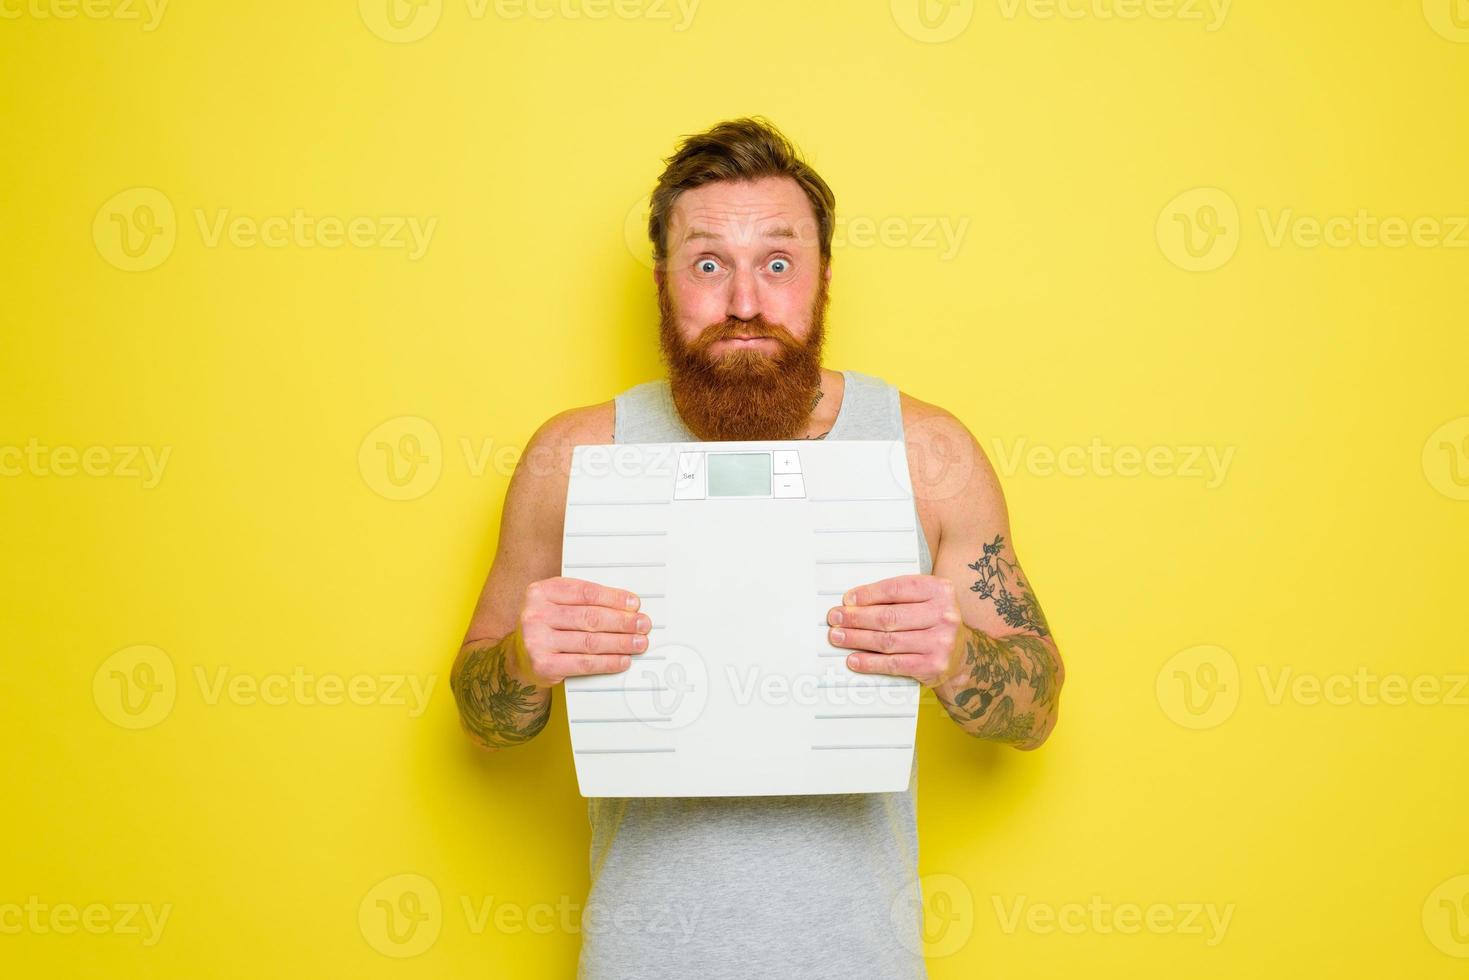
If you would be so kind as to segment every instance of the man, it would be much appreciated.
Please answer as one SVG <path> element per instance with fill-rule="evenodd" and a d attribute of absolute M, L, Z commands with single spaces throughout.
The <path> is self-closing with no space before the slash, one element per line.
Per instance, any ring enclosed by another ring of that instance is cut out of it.
<path fill-rule="evenodd" d="M 648 647 L 650 621 L 629 592 L 558 575 L 571 448 L 582 443 L 823 438 L 905 439 L 914 487 L 922 574 L 895 577 L 855 589 L 829 611 L 829 643 L 852 651 L 845 660 L 852 671 L 910 676 L 926 687 L 965 733 L 1028 750 L 1042 745 L 1055 724 L 1064 668 L 1040 607 L 1018 563 L 998 479 L 976 440 L 954 416 L 866 374 L 822 368 L 821 351 L 830 277 L 834 194 L 780 133 L 762 119 L 736 119 L 682 141 L 652 194 L 650 221 L 660 313 L 660 343 L 669 378 L 632 387 L 611 401 L 561 412 L 537 429 L 510 482 L 494 564 L 450 676 L 464 730 L 488 750 L 522 744 L 546 726 L 554 688 L 570 675 L 623 672 Z M 924 977 L 914 801 L 917 763 L 905 793 L 778 797 L 590 799 L 592 884 L 582 928 L 581 977 Z"/>

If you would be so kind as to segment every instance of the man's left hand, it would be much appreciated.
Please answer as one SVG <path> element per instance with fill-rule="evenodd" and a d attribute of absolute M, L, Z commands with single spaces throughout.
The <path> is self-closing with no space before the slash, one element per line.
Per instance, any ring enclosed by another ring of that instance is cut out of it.
<path fill-rule="evenodd" d="M 954 675 L 963 657 L 961 633 L 964 628 L 953 584 L 946 578 L 930 575 L 902 575 L 854 588 L 843 595 L 843 604 L 828 611 L 829 640 L 834 647 L 853 649 L 845 663 L 856 672 L 910 676 L 926 687 L 936 687 Z"/>

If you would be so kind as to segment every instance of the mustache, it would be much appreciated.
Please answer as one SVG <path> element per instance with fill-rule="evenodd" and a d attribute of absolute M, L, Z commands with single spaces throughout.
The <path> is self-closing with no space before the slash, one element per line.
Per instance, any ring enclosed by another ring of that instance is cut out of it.
<path fill-rule="evenodd" d="M 782 325 L 769 322 L 762 316 L 758 314 L 753 320 L 743 321 L 730 318 L 708 326 L 700 333 L 690 347 L 697 352 L 705 352 L 713 345 L 721 341 L 744 337 L 773 339 L 784 348 L 796 348 L 801 345 L 792 334 Z"/>

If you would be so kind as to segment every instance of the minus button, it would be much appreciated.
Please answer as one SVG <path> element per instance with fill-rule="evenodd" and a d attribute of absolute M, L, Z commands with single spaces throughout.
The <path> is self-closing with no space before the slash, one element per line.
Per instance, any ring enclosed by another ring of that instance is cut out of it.
<path fill-rule="evenodd" d="M 772 477 L 773 498 L 801 498 L 805 496 L 803 477 L 799 473 L 795 474 L 777 474 Z"/>

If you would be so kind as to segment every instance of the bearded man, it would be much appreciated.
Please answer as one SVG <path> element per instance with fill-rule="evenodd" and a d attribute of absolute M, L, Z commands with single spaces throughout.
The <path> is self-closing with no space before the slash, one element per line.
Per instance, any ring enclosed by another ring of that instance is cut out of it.
<path fill-rule="evenodd" d="M 509 484 L 494 562 L 450 675 L 463 728 L 475 743 L 491 751 L 523 744 L 545 728 L 555 688 L 569 676 L 623 672 L 647 647 L 651 621 L 631 592 L 558 574 L 571 452 L 577 444 L 800 439 L 904 439 L 914 489 L 921 574 L 894 577 L 853 589 L 828 614 L 828 639 L 854 672 L 910 676 L 926 687 L 964 733 L 1028 750 L 1043 744 L 1055 725 L 1064 668 L 1048 626 L 1017 559 L 998 477 L 972 433 L 951 413 L 907 395 L 876 376 L 821 365 L 836 202 L 831 189 L 769 121 L 744 117 L 682 140 L 651 195 L 650 226 L 666 378 L 635 385 L 608 401 L 562 411 L 537 428 Z M 916 758 L 908 788 L 900 793 L 674 798 L 590 798 L 592 884 L 583 915 L 579 978 L 924 977 L 922 895 L 917 875 Z M 759 609 L 734 609 L 732 615 L 759 617 Z"/>

